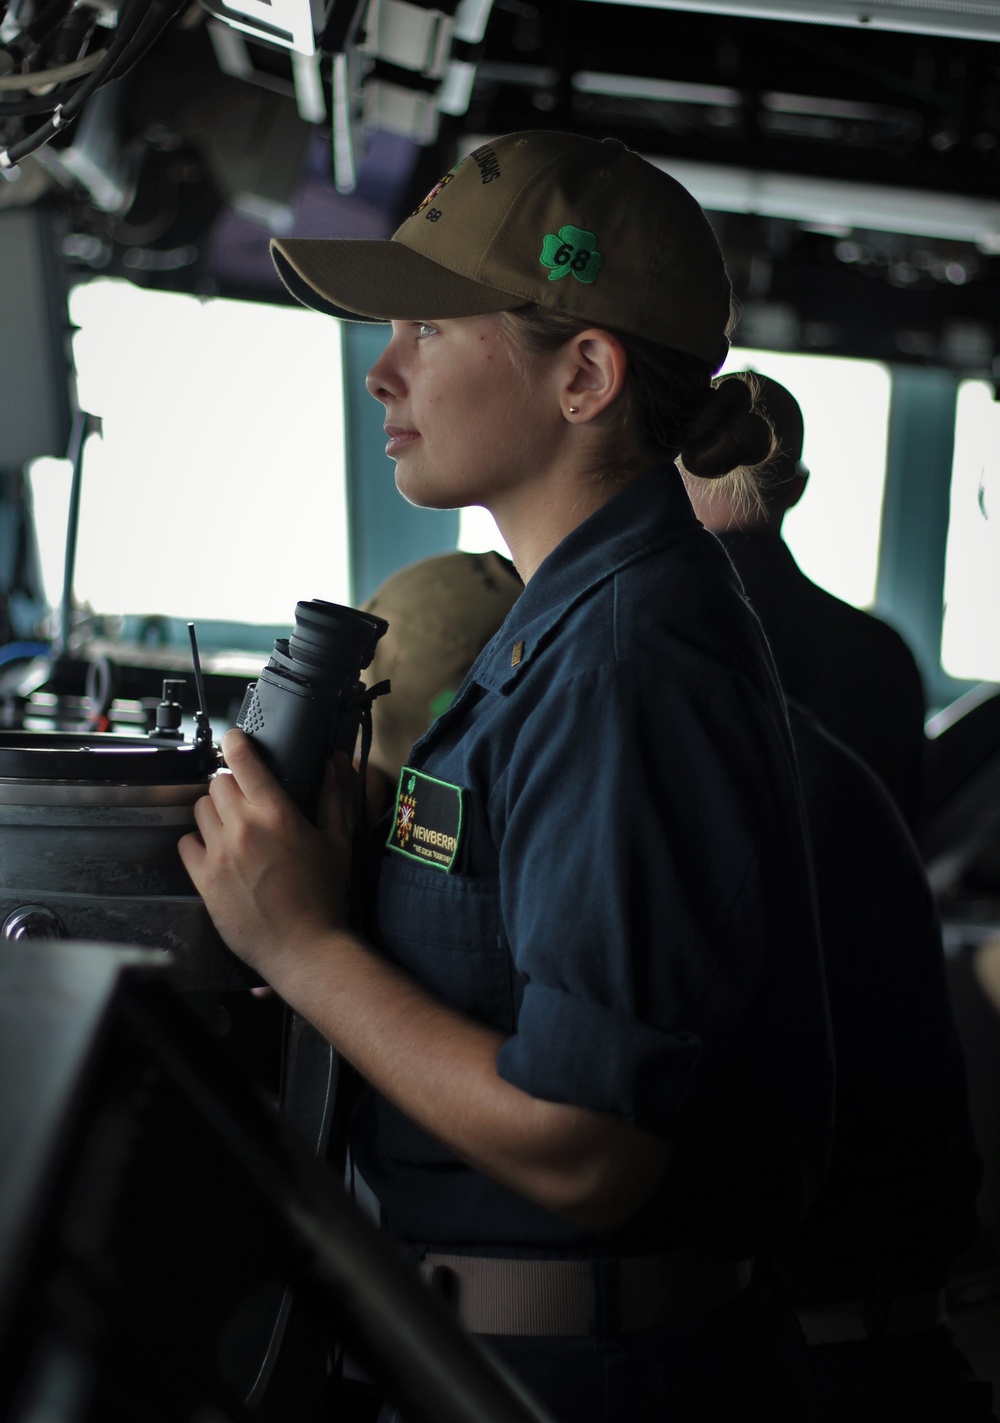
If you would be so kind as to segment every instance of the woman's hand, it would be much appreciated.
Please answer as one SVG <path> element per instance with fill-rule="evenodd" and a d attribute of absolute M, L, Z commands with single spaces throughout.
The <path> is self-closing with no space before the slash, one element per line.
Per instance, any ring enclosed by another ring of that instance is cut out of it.
<path fill-rule="evenodd" d="M 344 926 L 344 903 L 350 860 L 346 758 L 339 777 L 328 776 L 324 793 L 323 830 L 313 827 L 297 809 L 240 731 L 229 731 L 222 744 L 231 775 L 219 775 L 194 810 L 199 831 L 180 840 L 181 857 L 225 941 L 307 1019 L 392 1103 L 469 1163 L 520 1194 L 593 1229 L 619 1223 L 635 1209 L 666 1167 L 665 1144 L 606 1114 L 533 1098 L 497 1076 L 496 1058 L 503 1036 L 451 1009 L 370 949 Z"/>
<path fill-rule="evenodd" d="M 264 764 L 243 732 L 231 729 L 222 740 L 223 753 L 231 774 L 218 774 L 194 809 L 198 832 L 185 835 L 178 844 L 181 859 L 223 939 L 234 952 L 267 979 L 281 957 L 295 952 L 297 942 L 342 926 L 350 868 L 350 833 L 344 793 L 346 778 L 353 774 L 347 765 L 328 773 L 323 795 L 322 829 L 317 829 L 305 818 Z"/>

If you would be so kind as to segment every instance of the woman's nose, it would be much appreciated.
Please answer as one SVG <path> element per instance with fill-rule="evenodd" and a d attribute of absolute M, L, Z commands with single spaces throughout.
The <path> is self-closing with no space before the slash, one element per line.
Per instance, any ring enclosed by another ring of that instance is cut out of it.
<path fill-rule="evenodd" d="M 366 387 L 370 395 L 383 403 L 388 399 L 401 393 L 402 382 L 392 356 L 393 343 L 390 339 L 389 344 L 369 371 L 366 380 Z"/>

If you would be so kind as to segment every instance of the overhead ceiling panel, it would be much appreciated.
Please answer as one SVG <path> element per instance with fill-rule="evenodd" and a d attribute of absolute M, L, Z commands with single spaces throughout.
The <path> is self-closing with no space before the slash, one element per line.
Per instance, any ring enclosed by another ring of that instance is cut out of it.
<path fill-rule="evenodd" d="M 994 0 L 675 0 L 630 0 L 629 8 L 672 9 L 734 15 L 769 20 L 854 26 L 897 31 L 1000 41 L 1000 5 Z M 601 0 L 614 4 L 618 0 Z"/>

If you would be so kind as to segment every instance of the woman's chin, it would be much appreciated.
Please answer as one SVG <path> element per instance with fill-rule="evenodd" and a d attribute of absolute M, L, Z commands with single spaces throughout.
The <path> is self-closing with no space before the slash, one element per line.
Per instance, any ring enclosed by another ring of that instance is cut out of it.
<path fill-rule="evenodd" d="M 464 506 L 463 501 L 455 492 L 439 488 L 427 481 L 412 478 L 408 479 L 403 471 L 397 466 L 395 480 L 397 490 L 406 501 L 415 507 L 440 510 L 453 510 Z"/>

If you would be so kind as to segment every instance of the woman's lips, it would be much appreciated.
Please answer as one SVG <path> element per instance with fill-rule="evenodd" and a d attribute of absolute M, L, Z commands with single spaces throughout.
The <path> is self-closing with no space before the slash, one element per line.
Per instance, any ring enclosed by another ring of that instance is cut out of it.
<path fill-rule="evenodd" d="M 384 428 L 388 438 L 385 450 L 386 455 L 391 458 L 396 456 L 419 439 L 420 435 L 417 431 L 387 424 Z"/>

